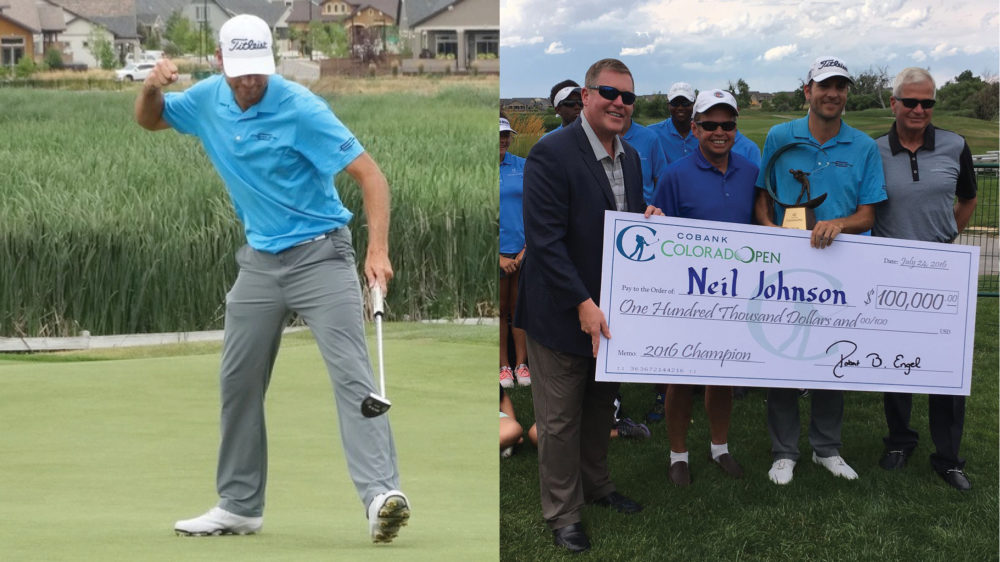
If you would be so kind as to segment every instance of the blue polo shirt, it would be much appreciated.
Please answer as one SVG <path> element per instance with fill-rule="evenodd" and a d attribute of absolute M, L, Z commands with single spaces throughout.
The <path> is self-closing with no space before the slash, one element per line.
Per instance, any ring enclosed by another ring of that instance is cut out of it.
<path fill-rule="evenodd" d="M 661 122 L 650 125 L 647 127 L 658 135 L 665 156 L 668 163 L 672 163 L 698 150 L 699 141 L 690 131 L 686 137 L 682 137 L 677 130 L 671 117 Z"/>
<path fill-rule="evenodd" d="M 332 112 L 325 101 L 302 86 L 276 75 L 270 76 L 265 94 L 259 102 L 244 112 L 238 107 L 230 88 L 220 74 L 199 82 L 184 92 L 166 94 L 163 117 L 178 132 L 197 136 L 228 189 L 237 215 L 243 224 L 248 243 L 257 250 L 276 253 L 348 223 L 353 214 L 342 204 L 332 178 L 364 152 L 364 148 Z"/>
<path fill-rule="evenodd" d="M 656 179 L 662 175 L 668 164 L 656 133 L 633 121 L 628 130 L 622 137 L 639 152 L 643 181 L 643 193 L 645 202 L 651 205 L 656 183 Z"/>
<path fill-rule="evenodd" d="M 499 252 L 505 254 L 518 253 L 525 247 L 522 204 L 523 200 L 523 176 L 525 159 L 506 151 L 499 168 Z"/>
<path fill-rule="evenodd" d="M 706 160 L 699 149 L 694 153 L 669 165 L 658 182 L 653 204 L 661 209 L 666 216 L 751 224 L 753 217 L 756 179 L 758 175 L 758 167 L 741 155 L 730 152 L 727 170 L 724 174 Z"/>
<path fill-rule="evenodd" d="M 759 147 L 750 139 L 737 130 L 734 144 L 731 151 L 741 155 L 752 162 L 760 169 L 761 163 L 761 152 Z"/>
<path fill-rule="evenodd" d="M 563 125 L 560 123 L 557 127 L 543 134 L 539 139 L 539 140 L 552 133 L 563 128 Z"/>
<path fill-rule="evenodd" d="M 827 193 L 827 199 L 814 210 L 817 221 L 831 220 L 848 216 L 856 212 L 858 205 L 877 203 L 886 199 L 885 182 L 881 158 L 874 139 L 842 122 L 838 134 L 822 145 L 822 151 L 805 147 L 791 149 L 780 156 L 771 174 L 779 199 L 785 203 L 795 203 L 801 191 L 801 184 L 789 173 L 788 169 L 799 169 L 811 173 L 809 177 L 812 199 Z M 762 190 L 765 186 L 764 176 L 770 156 L 783 146 L 796 142 L 810 142 L 816 146 L 820 145 L 808 130 L 808 116 L 776 125 L 769 130 L 765 143 L 762 158 L 763 163 L 756 184 Z M 781 224 L 784 212 L 783 208 L 775 204 L 776 223 Z"/>

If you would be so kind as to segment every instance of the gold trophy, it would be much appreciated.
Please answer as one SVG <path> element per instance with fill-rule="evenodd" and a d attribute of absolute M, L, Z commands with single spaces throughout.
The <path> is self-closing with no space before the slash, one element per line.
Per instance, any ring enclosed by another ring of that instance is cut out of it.
<path fill-rule="evenodd" d="M 789 173 L 802 185 L 799 196 L 793 204 L 784 203 L 778 199 L 776 191 L 770 180 L 772 170 L 778 157 L 785 152 L 799 145 L 816 146 L 811 143 L 796 142 L 785 146 L 774 153 L 767 164 L 765 170 L 765 186 L 772 199 L 785 210 L 781 226 L 785 228 L 791 228 L 805 230 L 811 230 L 816 222 L 814 209 L 824 202 L 827 196 L 826 192 L 813 200 L 809 181 L 809 173 L 802 170 L 790 169 Z"/>

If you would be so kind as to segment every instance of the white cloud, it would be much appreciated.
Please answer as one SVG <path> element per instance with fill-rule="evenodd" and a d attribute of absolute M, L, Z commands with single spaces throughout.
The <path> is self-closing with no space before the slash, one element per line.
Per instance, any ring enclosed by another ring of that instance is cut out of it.
<path fill-rule="evenodd" d="M 891 27 L 908 30 L 922 26 L 930 17 L 931 10 L 928 6 L 922 9 L 913 9 L 903 14 L 890 23 Z"/>
<path fill-rule="evenodd" d="M 916 50 L 911 56 L 915 61 L 920 62 L 925 61 L 927 57 L 926 53 L 922 50 Z"/>
<path fill-rule="evenodd" d="M 503 34 L 501 34 L 501 45 L 505 47 L 516 47 L 541 43 L 545 40 L 542 36 L 538 35 L 531 37 L 514 36 Z"/>
<path fill-rule="evenodd" d="M 650 44 L 645 46 L 636 48 L 622 48 L 618 56 L 635 56 L 652 54 L 655 50 L 655 44 Z"/>
<path fill-rule="evenodd" d="M 793 43 L 793 44 L 778 46 L 767 50 L 763 55 L 763 60 L 770 62 L 774 62 L 798 53 L 798 45 Z"/>
<path fill-rule="evenodd" d="M 700 61 L 698 62 L 686 62 L 682 63 L 681 67 L 687 70 L 704 70 L 709 68 L 707 65 Z"/>
<path fill-rule="evenodd" d="M 550 55 L 555 54 L 564 54 L 570 52 L 570 50 L 564 47 L 561 41 L 556 41 L 549 44 L 549 46 L 545 49 L 545 53 Z"/>
<path fill-rule="evenodd" d="M 940 43 L 931 51 L 930 55 L 932 58 L 939 59 L 944 57 L 956 55 L 958 51 L 958 48 L 949 46 L 948 43 Z"/>

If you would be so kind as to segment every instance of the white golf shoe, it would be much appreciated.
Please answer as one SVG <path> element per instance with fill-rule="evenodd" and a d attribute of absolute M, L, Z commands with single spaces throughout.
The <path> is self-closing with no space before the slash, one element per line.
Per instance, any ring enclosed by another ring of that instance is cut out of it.
<path fill-rule="evenodd" d="M 400 490 L 391 490 L 375 496 L 368 508 L 369 531 L 374 543 L 390 543 L 397 535 L 400 527 L 407 525 L 410 514 L 410 506 L 407 497 Z"/>
<path fill-rule="evenodd" d="M 258 533 L 262 527 L 262 517 L 246 517 L 235 514 L 217 507 L 213 507 L 207 513 L 192 519 L 176 521 L 174 529 L 178 535 L 197 536 L 226 535 L 230 534 L 243 535 Z"/>
<path fill-rule="evenodd" d="M 793 470 L 796 464 L 796 461 L 789 459 L 778 459 L 773 463 L 771 468 L 768 473 L 770 480 L 776 484 L 783 485 L 790 483 L 793 477 Z"/>
<path fill-rule="evenodd" d="M 812 461 L 824 467 L 836 476 L 851 480 L 857 479 L 858 475 L 846 462 L 841 456 L 825 457 L 819 457 L 813 452 Z"/>

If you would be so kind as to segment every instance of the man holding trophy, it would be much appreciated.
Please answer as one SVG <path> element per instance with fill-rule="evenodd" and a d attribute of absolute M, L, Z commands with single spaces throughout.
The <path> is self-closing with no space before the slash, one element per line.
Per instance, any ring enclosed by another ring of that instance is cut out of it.
<path fill-rule="evenodd" d="M 886 199 L 882 161 L 876 144 L 869 136 L 847 125 L 841 118 L 852 79 L 845 64 L 838 57 L 824 56 L 816 59 L 809 71 L 804 91 L 810 110 L 806 117 L 774 126 L 767 135 L 762 156 L 763 167 L 758 178 L 754 213 L 757 224 L 812 230 L 810 245 L 821 250 L 831 245 L 840 233 L 857 234 L 867 232 L 873 225 L 876 204 Z M 809 440 L 813 450 L 813 461 L 837 476 L 855 480 L 857 474 L 840 455 L 843 408 L 843 391 L 819 389 L 811 392 L 811 418 Z M 773 464 L 769 472 L 770 479 L 777 484 L 788 484 L 792 479 L 794 467 L 799 456 L 798 445 L 799 430 L 798 389 L 776 388 L 767 391 L 768 427 L 772 442 Z"/>

